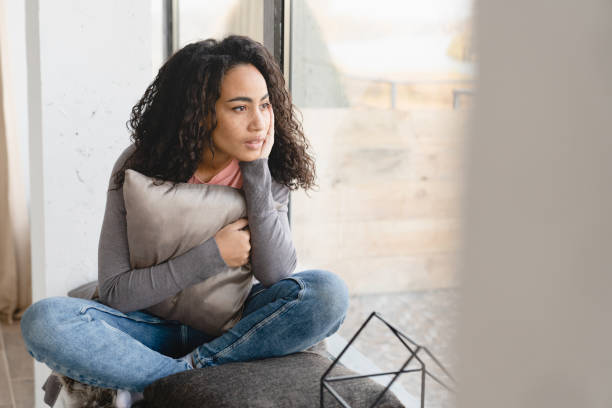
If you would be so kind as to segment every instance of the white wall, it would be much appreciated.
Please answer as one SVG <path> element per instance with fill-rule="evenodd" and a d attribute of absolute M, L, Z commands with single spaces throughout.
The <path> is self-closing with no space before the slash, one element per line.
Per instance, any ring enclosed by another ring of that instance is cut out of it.
<path fill-rule="evenodd" d="M 33 297 L 35 301 L 45 297 L 63 295 L 71 288 L 97 278 L 97 246 L 111 168 L 119 154 L 129 143 L 128 132 L 125 126 L 130 110 L 152 79 L 151 4 L 148 0 L 67 0 L 45 1 L 27 1 L 26 20 L 28 60 L 30 147 Z M 35 386 L 38 406 L 42 406 L 40 388 L 48 370 L 38 363 L 35 369 Z"/>
<path fill-rule="evenodd" d="M 44 251 L 46 288 L 44 296 L 62 295 L 76 285 L 97 277 L 97 245 L 111 167 L 120 152 L 129 142 L 125 122 L 129 119 L 130 110 L 151 80 L 151 18 L 149 1 L 92 1 L 64 0 L 51 2 L 43 1 L 39 3 L 40 67 L 40 100 L 32 100 L 32 104 L 40 104 L 41 116 L 40 134 L 31 133 L 31 143 L 42 149 L 42 163 L 32 163 L 32 177 L 43 180 L 45 241 Z"/>
<path fill-rule="evenodd" d="M 608 0 L 543 0 L 481 0 L 476 5 L 479 69 L 474 125 L 467 156 L 465 255 L 463 266 L 463 301 L 459 348 L 462 363 L 460 408 L 535 408 L 608 408 L 612 406 L 612 322 L 612 272 L 610 255 L 612 251 L 612 52 L 612 3 Z"/>

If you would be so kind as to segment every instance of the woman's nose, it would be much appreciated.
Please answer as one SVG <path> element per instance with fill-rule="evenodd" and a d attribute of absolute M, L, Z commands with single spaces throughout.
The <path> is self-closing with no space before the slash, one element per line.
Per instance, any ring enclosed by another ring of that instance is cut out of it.
<path fill-rule="evenodd" d="M 265 129 L 266 122 L 267 118 L 266 117 L 267 111 L 263 111 L 260 109 L 255 109 L 253 112 L 250 123 L 250 130 L 257 131 Z"/>

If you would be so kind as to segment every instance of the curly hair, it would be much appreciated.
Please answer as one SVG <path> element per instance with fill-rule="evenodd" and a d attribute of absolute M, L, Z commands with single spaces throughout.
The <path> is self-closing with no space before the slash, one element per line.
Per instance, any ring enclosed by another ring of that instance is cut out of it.
<path fill-rule="evenodd" d="M 214 153 L 212 134 L 217 124 L 215 105 L 221 94 L 221 82 L 226 72 L 237 65 L 253 64 L 265 79 L 275 119 L 275 139 L 267 164 L 273 179 L 293 190 L 300 188 L 307 190 L 315 185 L 315 167 L 313 158 L 308 151 L 310 147 L 295 113 L 295 107 L 285 86 L 285 80 L 276 61 L 263 45 L 247 37 L 231 35 L 220 41 L 209 39 L 189 44 L 171 56 L 162 67 L 139 101 L 132 109 L 130 119 L 127 123 L 135 149 L 115 175 L 114 184 L 119 187 L 123 185 L 125 170 L 129 168 L 156 179 L 177 183 L 186 181 L 193 175 L 202 159 L 203 148 L 208 148 Z"/>

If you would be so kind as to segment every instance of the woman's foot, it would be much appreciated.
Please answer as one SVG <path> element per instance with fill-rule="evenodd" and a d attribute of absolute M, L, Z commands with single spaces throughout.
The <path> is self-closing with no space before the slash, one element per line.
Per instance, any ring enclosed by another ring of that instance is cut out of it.
<path fill-rule="evenodd" d="M 91 385 L 82 383 L 65 376 L 59 374 L 58 378 L 62 384 L 68 398 L 68 408 L 113 408 L 117 407 L 116 403 L 117 395 L 117 390 L 113 389 L 96 387 Z"/>

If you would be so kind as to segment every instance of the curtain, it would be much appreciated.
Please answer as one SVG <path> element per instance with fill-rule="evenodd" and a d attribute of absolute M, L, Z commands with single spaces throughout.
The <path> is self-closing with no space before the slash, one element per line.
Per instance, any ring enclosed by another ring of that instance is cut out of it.
<path fill-rule="evenodd" d="M 8 40 L 4 22 L 6 18 L 4 7 L 0 1 L 0 319 L 9 323 L 20 317 L 25 309 L 31 302 L 31 274 L 29 220 L 27 208 L 20 156 L 19 141 L 16 129 L 16 119 L 10 86 L 10 74 L 7 62 L 7 46 Z"/>

